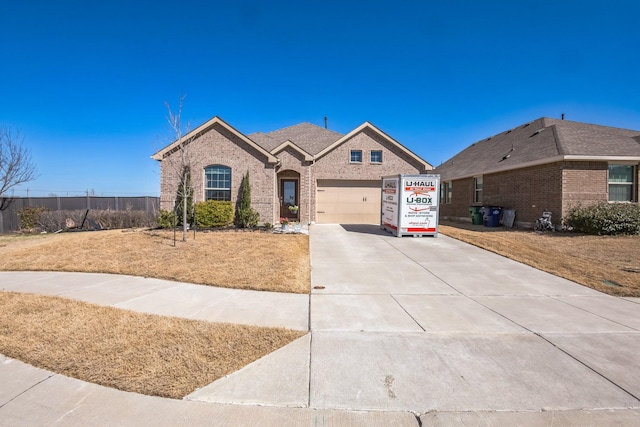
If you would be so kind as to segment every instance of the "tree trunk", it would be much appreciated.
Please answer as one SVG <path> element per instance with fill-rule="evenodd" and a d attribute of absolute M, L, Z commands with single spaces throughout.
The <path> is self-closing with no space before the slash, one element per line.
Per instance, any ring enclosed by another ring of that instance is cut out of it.
<path fill-rule="evenodd" d="M 185 242 L 187 241 L 188 226 L 187 217 L 188 219 L 187 203 L 188 205 L 187 188 L 187 183 L 186 179 L 184 179 L 182 192 L 183 190 L 183 216 L 182 220 L 183 224 L 183 236 L 182 241 Z"/>

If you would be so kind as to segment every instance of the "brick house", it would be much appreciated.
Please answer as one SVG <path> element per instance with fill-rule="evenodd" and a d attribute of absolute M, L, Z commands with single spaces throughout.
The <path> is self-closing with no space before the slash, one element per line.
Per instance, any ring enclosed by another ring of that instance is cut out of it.
<path fill-rule="evenodd" d="M 161 208 L 170 210 L 174 207 L 180 175 L 181 153 L 177 148 L 181 141 L 185 142 L 184 154 L 190 159 L 194 202 L 211 199 L 236 202 L 243 176 L 249 171 L 253 207 L 260 215 L 260 222 L 275 224 L 284 216 L 304 223 L 379 223 L 381 206 L 381 176 L 396 174 L 421 174 L 432 169 L 431 165 L 367 121 L 345 135 L 309 123 L 305 123 L 266 133 L 261 132 L 245 135 L 235 129 L 218 117 L 214 117 L 188 134 L 155 153 L 152 158 L 161 162 Z M 292 213 L 288 208 L 293 205 L 298 206 L 298 213 Z"/>
<path fill-rule="evenodd" d="M 630 130 L 548 118 L 541 118 L 474 143 L 432 171 L 441 175 L 441 195 L 440 214 L 441 218 L 470 220 L 469 206 L 498 206 L 516 210 L 516 225 L 530 228 L 545 210 L 552 211 L 554 223 L 559 223 L 571 207 L 579 203 L 585 205 L 603 201 L 616 202 L 639 202 L 640 131 Z"/>

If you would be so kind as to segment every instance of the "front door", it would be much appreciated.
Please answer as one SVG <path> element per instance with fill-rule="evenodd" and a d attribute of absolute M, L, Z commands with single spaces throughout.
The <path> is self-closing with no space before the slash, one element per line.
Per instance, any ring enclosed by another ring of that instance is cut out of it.
<path fill-rule="evenodd" d="M 298 184 L 298 179 L 289 179 L 283 178 L 280 182 L 280 217 L 285 218 L 289 218 L 293 220 L 299 220 L 299 210 L 291 209 L 289 207 L 299 207 Z"/>

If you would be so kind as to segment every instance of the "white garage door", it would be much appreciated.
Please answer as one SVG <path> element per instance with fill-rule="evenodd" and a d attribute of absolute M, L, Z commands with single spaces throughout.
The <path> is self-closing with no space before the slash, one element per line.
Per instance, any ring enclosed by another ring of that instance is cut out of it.
<path fill-rule="evenodd" d="M 318 180 L 316 197 L 317 213 L 317 223 L 340 224 L 379 224 L 381 209 L 381 181 L 326 180 Z"/>

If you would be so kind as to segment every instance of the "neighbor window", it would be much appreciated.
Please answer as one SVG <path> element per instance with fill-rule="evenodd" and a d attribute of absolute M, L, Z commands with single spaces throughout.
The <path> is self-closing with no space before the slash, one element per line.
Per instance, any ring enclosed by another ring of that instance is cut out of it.
<path fill-rule="evenodd" d="M 484 177 L 480 176 L 479 177 L 475 177 L 473 178 L 474 186 L 474 200 L 473 198 L 474 203 L 482 203 L 483 195 L 483 178 Z"/>
<path fill-rule="evenodd" d="M 227 201 L 231 201 L 231 169 L 228 167 L 220 165 L 215 165 L 213 166 L 209 166 L 205 168 L 205 200 Z"/>
<path fill-rule="evenodd" d="M 350 153 L 350 163 L 362 163 L 362 151 L 360 150 L 351 150 Z"/>
<path fill-rule="evenodd" d="M 370 162 L 373 163 L 382 163 L 382 151 L 380 150 L 372 150 L 370 154 Z"/>
<path fill-rule="evenodd" d="M 609 165 L 608 170 L 608 191 L 609 193 L 608 200 L 615 202 L 631 202 L 636 198 L 634 197 L 636 169 L 634 165 Z"/>
<path fill-rule="evenodd" d="M 440 202 L 444 204 L 447 204 L 451 203 L 452 193 L 452 181 L 445 181 L 441 183 L 440 188 L 441 191 L 440 196 Z"/>

